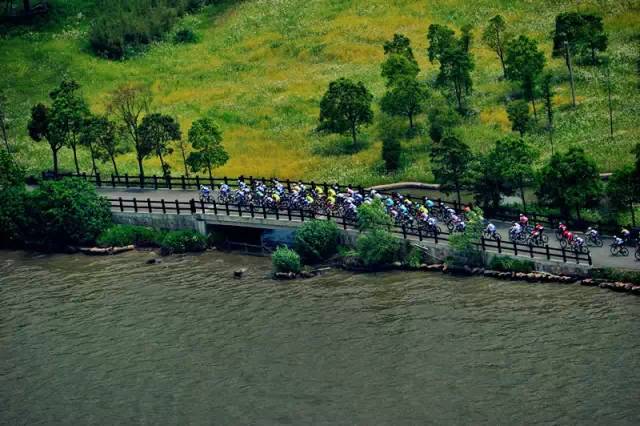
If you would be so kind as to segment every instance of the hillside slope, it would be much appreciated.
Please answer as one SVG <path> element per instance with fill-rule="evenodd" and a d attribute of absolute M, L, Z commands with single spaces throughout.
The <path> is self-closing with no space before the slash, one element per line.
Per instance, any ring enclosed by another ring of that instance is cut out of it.
<path fill-rule="evenodd" d="M 505 99 L 518 91 L 511 83 L 500 81 L 500 66 L 495 54 L 481 44 L 480 35 L 487 19 L 499 12 L 506 18 L 512 32 L 536 38 L 546 53 L 548 66 L 563 81 L 557 88 L 556 149 L 564 149 L 573 144 L 582 146 L 596 159 L 602 172 L 631 162 L 630 147 L 640 140 L 640 93 L 635 65 L 639 53 L 640 13 L 635 1 L 609 0 L 575 1 L 443 0 L 412 1 L 408 0 L 252 0 L 224 8 L 211 8 L 184 20 L 202 35 L 202 42 L 192 45 L 156 44 L 145 54 L 119 63 L 98 59 L 88 51 L 86 37 L 88 17 L 73 14 L 63 25 L 12 33 L 0 39 L 0 85 L 9 95 L 12 117 L 12 137 L 19 148 L 18 159 L 32 172 L 50 166 L 48 146 L 29 141 L 25 128 L 31 104 L 48 100 L 47 95 L 64 74 L 77 80 L 95 112 L 103 110 L 107 92 L 127 81 L 150 83 L 154 94 L 154 110 L 178 116 L 185 135 L 192 121 L 204 115 L 217 119 L 224 131 L 224 143 L 232 157 L 229 163 L 218 170 L 218 175 L 272 175 L 373 183 L 399 179 L 431 180 L 427 154 L 428 138 L 425 134 L 405 143 L 407 168 L 390 177 L 379 172 L 380 145 L 373 125 L 363 132 L 368 147 L 353 155 L 339 155 L 330 145 L 341 138 L 319 136 L 314 132 L 322 94 L 331 80 L 344 76 L 363 81 L 379 100 L 385 90 L 379 67 L 383 57 L 382 42 L 398 32 L 410 37 L 421 68 L 421 78 L 433 79 L 437 68 L 426 59 L 427 29 L 432 22 L 450 25 L 457 29 L 468 22 L 476 27 L 472 49 L 476 59 L 472 105 L 478 114 L 464 123 L 459 134 L 476 151 L 482 151 L 511 130 L 504 108 Z M 589 66 L 576 66 L 577 109 L 571 109 L 565 62 L 550 58 L 551 36 L 556 13 L 578 9 L 602 13 L 608 33 L 614 80 L 614 139 L 609 138 L 607 102 L 602 70 Z M 545 133 L 528 136 L 547 158 L 551 151 Z M 132 153 L 120 159 L 122 171 L 137 172 Z M 70 152 L 63 151 L 62 166 L 71 169 Z M 171 159 L 174 171 L 183 170 L 176 153 Z M 160 172 L 158 161 L 147 160 L 149 171 Z M 83 154 L 82 161 L 88 172 L 90 160 Z M 108 174 L 112 169 L 105 164 L 101 169 Z"/>

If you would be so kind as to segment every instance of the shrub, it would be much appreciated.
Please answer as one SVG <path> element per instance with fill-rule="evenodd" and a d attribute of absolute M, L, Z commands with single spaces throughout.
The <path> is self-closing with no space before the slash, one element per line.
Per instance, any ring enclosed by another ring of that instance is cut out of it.
<path fill-rule="evenodd" d="M 358 254 L 364 265 L 371 268 L 379 267 L 390 264 L 397 260 L 401 246 L 400 242 L 388 232 L 380 229 L 375 229 L 360 236 L 357 241 L 356 246 Z"/>
<path fill-rule="evenodd" d="M 112 225 L 111 218 L 110 204 L 107 200 L 97 194 L 94 186 L 81 179 L 66 178 L 58 181 L 43 181 L 36 190 L 28 194 L 26 207 L 28 222 L 26 232 L 31 242 L 39 246 L 50 248 L 64 247 L 65 245 L 92 244 L 101 233 Z"/>
<path fill-rule="evenodd" d="M 370 204 L 363 204 L 358 207 L 358 228 L 362 231 L 383 227 L 391 224 L 391 219 L 381 201 L 376 199 Z"/>
<path fill-rule="evenodd" d="M 417 268 L 424 263 L 424 253 L 420 250 L 413 246 L 409 248 L 408 253 L 404 258 L 404 264 L 412 268 Z"/>
<path fill-rule="evenodd" d="M 338 244 L 340 240 L 340 231 L 334 221 L 320 220 L 314 220 L 309 222 L 305 222 L 295 233 L 295 249 L 305 261 L 314 262 L 321 261 L 327 259 L 336 253 Z"/>
<path fill-rule="evenodd" d="M 21 168 L 14 162 L 9 153 L 0 149 L 0 246 L 18 246 L 22 239 L 22 232 L 24 228 L 26 191 L 24 184 L 24 174 Z"/>
<path fill-rule="evenodd" d="M 593 268 L 590 275 L 594 278 L 605 279 L 605 280 L 616 281 L 640 285 L 640 272 L 636 271 L 629 271 L 621 270 L 610 268 Z"/>
<path fill-rule="evenodd" d="M 160 233 L 148 227 L 128 225 L 114 225 L 101 233 L 97 240 L 97 244 L 102 247 L 119 246 L 134 245 L 138 247 L 150 247 L 159 245 Z"/>
<path fill-rule="evenodd" d="M 300 256 L 295 251 L 288 248 L 284 246 L 279 246 L 276 250 L 272 255 L 272 261 L 273 267 L 275 272 L 280 272 L 287 273 L 291 272 L 295 273 L 299 273 L 301 269 L 301 263 Z"/>
<path fill-rule="evenodd" d="M 535 264 L 529 260 L 519 259 L 503 256 L 495 256 L 491 261 L 489 265 L 490 269 L 507 272 L 516 272 L 529 273 L 535 270 Z"/>
<path fill-rule="evenodd" d="M 192 230 L 182 230 L 178 231 L 168 231 L 162 238 L 160 245 L 162 255 L 168 255 L 176 253 L 195 252 L 199 252 L 204 251 L 207 247 L 207 237 L 204 236 Z"/>
<path fill-rule="evenodd" d="M 182 28 L 177 31 L 174 37 L 174 42 L 178 44 L 197 43 L 199 39 L 198 35 L 192 30 L 188 28 Z"/>

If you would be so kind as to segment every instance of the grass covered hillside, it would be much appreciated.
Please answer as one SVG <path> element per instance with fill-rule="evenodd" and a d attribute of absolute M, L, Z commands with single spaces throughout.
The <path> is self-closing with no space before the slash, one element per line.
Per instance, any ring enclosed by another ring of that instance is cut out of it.
<path fill-rule="evenodd" d="M 98 58 L 89 51 L 87 32 L 91 21 L 100 13 L 89 0 L 51 1 L 52 5 L 65 4 L 49 23 L 10 29 L 0 39 L 0 87 L 8 97 L 11 141 L 17 148 L 17 159 L 33 173 L 52 166 L 47 144 L 30 141 L 26 129 L 30 109 L 36 102 L 49 102 L 48 94 L 65 75 L 76 80 L 94 112 L 103 112 L 108 93 L 125 82 L 150 84 L 154 96 L 152 110 L 178 117 L 184 137 L 193 121 L 204 116 L 212 118 L 221 126 L 230 161 L 215 174 L 296 177 L 370 183 L 397 180 L 432 180 L 427 149 L 430 143 L 426 114 L 416 118 L 422 132 L 412 139 L 403 141 L 403 168 L 392 175 L 383 174 L 380 156 L 381 144 L 375 127 L 381 114 L 378 103 L 386 88 L 379 69 L 384 57 L 383 42 L 399 32 L 409 37 L 424 80 L 434 81 L 438 66 L 427 59 L 427 28 L 433 23 L 449 25 L 457 31 L 466 23 L 474 26 L 472 49 L 476 64 L 472 74 L 474 90 L 469 99 L 473 113 L 456 131 L 475 153 L 485 151 L 498 139 L 512 131 L 504 106 L 507 99 L 521 96 L 517 85 L 502 80 L 499 59 L 480 39 L 487 20 L 498 12 L 504 16 L 510 33 L 524 34 L 538 41 L 547 59 L 547 67 L 556 77 L 555 149 L 565 150 L 572 145 L 582 146 L 597 162 L 602 173 L 632 162 L 631 147 L 640 140 L 640 89 L 636 65 L 640 51 L 640 12 L 637 1 L 613 0 L 560 1 L 556 0 L 363 0 L 250 0 L 206 7 L 199 13 L 182 18 L 177 27 L 191 27 L 201 40 L 193 44 L 175 44 L 169 40 L 153 44 L 146 52 L 118 62 Z M 610 44 L 605 54 L 611 57 L 614 138 L 610 138 L 604 68 L 574 63 L 577 108 L 572 108 L 565 60 L 551 58 L 551 34 L 557 13 L 576 10 L 595 12 L 603 17 Z M 347 151 L 349 138 L 316 134 L 320 100 L 330 82 L 341 76 L 363 81 L 374 95 L 374 124 L 363 130 L 364 145 L 356 154 Z M 542 151 L 541 161 L 547 160 L 552 149 L 542 128 L 545 113 L 541 113 L 540 129 L 524 136 Z M 138 173 L 134 153 L 120 157 L 120 172 Z M 62 167 L 71 171 L 73 162 L 70 149 L 61 150 Z M 183 170 L 178 150 L 168 157 L 175 174 Z M 159 162 L 154 158 L 145 161 L 147 173 L 161 173 Z M 88 172 L 91 166 L 88 153 L 81 151 L 81 166 Z M 428 103 L 442 102 L 436 88 Z M 111 173 L 109 162 L 100 166 L 103 173 Z"/>

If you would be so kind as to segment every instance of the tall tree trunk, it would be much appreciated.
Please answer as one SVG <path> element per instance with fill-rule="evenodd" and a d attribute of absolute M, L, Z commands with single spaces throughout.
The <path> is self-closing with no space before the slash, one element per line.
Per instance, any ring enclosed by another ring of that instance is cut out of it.
<path fill-rule="evenodd" d="M 94 150 L 92 144 L 89 144 L 90 151 L 92 163 L 93 170 L 93 174 L 97 176 L 98 172 L 95 161 L 95 157 Z"/>
<path fill-rule="evenodd" d="M 457 181 L 455 185 L 456 187 L 457 199 L 458 203 L 458 207 L 459 209 L 462 205 L 461 200 L 461 190 L 460 185 Z"/>
<path fill-rule="evenodd" d="M 210 180 L 212 180 L 213 179 L 211 165 L 209 164 L 208 163 L 207 167 Z"/>
<path fill-rule="evenodd" d="M 158 151 L 157 153 L 161 163 L 161 166 L 163 174 L 165 177 L 168 175 L 167 170 L 162 154 Z"/>
<path fill-rule="evenodd" d="M 632 226 L 635 227 L 636 225 L 635 211 L 634 210 L 633 202 L 630 202 L 630 209 L 632 221 Z"/>
<path fill-rule="evenodd" d="M 526 214 L 527 206 L 526 208 L 525 192 L 524 192 L 525 190 L 523 185 L 521 185 L 520 188 L 521 197 L 523 208 L 523 210 Z"/>
<path fill-rule="evenodd" d="M 115 156 L 112 154 L 110 155 L 113 167 L 113 169 L 115 174 L 119 179 L 119 175 L 115 159 Z"/>
<path fill-rule="evenodd" d="M 53 148 L 52 147 L 53 164 L 54 174 L 57 176 L 59 172 L 58 163 L 58 150 Z"/>
<path fill-rule="evenodd" d="M 413 121 L 413 114 L 410 113 L 408 116 L 409 117 L 410 129 L 413 129 L 414 128 Z"/>
<path fill-rule="evenodd" d="M 10 153 L 10 149 L 7 132 L 6 133 L 6 128 L 3 122 L 0 122 L 0 127 L 2 131 L 2 136 L 5 143 L 7 152 Z"/>
<path fill-rule="evenodd" d="M 354 147 L 355 147 L 357 143 L 356 136 L 356 127 L 355 123 L 352 123 L 351 128 L 352 140 Z"/>
<path fill-rule="evenodd" d="M 569 71 L 570 77 L 570 83 L 572 98 L 572 106 L 574 107 L 576 106 L 575 93 L 573 73 L 571 60 L 571 56 L 568 42 L 565 41 L 565 58 L 567 66 Z"/>
<path fill-rule="evenodd" d="M 143 180 L 144 178 L 143 161 L 142 156 L 141 158 L 138 154 L 137 158 L 139 169 L 140 179 Z"/>
<path fill-rule="evenodd" d="M 181 144 L 180 148 L 183 161 L 184 168 L 185 172 L 185 175 L 188 179 L 189 175 L 188 168 L 187 166 L 185 152 L 183 147 Z"/>
<path fill-rule="evenodd" d="M 504 61 L 504 55 L 501 47 L 499 47 L 498 52 L 503 73 L 503 78 L 506 79 L 506 69 Z"/>
<path fill-rule="evenodd" d="M 535 97 L 533 94 L 531 97 L 532 108 L 533 106 L 534 117 L 536 121 L 536 123 L 538 119 L 536 106 L 535 101 Z"/>
<path fill-rule="evenodd" d="M 71 146 L 73 153 L 74 161 L 76 172 L 79 176 L 80 173 L 78 161 L 77 156 L 77 147 L 75 143 L 72 143 Z"/>

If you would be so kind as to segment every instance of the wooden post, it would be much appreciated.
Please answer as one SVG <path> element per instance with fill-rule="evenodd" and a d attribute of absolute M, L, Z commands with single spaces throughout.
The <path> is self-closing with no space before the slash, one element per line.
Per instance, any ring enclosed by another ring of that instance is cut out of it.
<path fill-rule="evenodd" d="M 158 182 L 157 175 L 154 174 L 153 177 L 154 189 L 157 190 L 158 188 Z"/>
<path fill-rule="evenodd" d="M 133 198 L 133 202 L 134 212 L 136 212 L 137 214 L 138 210 L 137 201 L 135 197 Z"/>
<path fill-rule="evenodd" d="M 148 210 L 149 213 L 152 213 L 152 208 L 151 199 L 149 198 L 147 198 L 147 202 Z"/>
<path fill-rule="evenodd" d="M 433 236 L 434 234 L 434 240 L 435 244 L 438 244 L 438 231 L 436 231 L 438 230 L 434 231 Z"/>
<path fill-rule="evenodd" d="M 199 175 L 197 175 L 195 176 L 196 184 L 196 189 L 200 189 L 200 184 Z"/>
<path fill-rule="evenodd" d="M 273 209 L 275 209 L 276 220 L 279 220 L 280 216 L 279 218 L 279 207 L 277 206 Z"/>
<path fill-rule="evenodd" d="M 206 213 L 204 201 L 202 200 L 200 200 L 200 205 L 202 214 L 205 214 Z"/>
<path fill-rule="evenodd" d="M 484 236 L 481 236 L 481 245 L 482 251 L 486 251 L 485 243 L 485 239 Z"/>
<path fill-rule="evenodd" d="M 288 220 L 290 221 L 292 220 L 291 209 L 288 205 L 287 210 Z"/>
<path fill-rule="evenodd" d="M 403 239 L 407 240 L 407 235 L 406 228 L 404 224 L 402 224 L 402 229 Z"/>
<path fill-rule="evenodd" d="M 242 209 L 240 205 L 241 204 L 237 204 L 237 208 L 239 216 L 242 217 Z"/>
<path fill-rule="evenodd" d="M 565 264 L 567 260 L 566 257 L 566 251 L 564 247 L 561 247 L 563 261 Z"/>
<path fill-rule="evenodd" d="M 501 243 L 501 239 L 497 239 L 497 241 L 498 253 L 501 254 L 502 252 Z"/>
<path fill-rule="evenodd" d="M 547 260 L 550 260 L 551 258 L 550 254 L 550 250 L 548 245 L 549 244 L 545 245 L 546 253 Z"/>
<path fill-rule="evenodd" d="M 518 251 L 516 242 L 515 241 L 511 242 L 513 243 L 513 247 L 515 256 L 517 256 L 518 255 Z"/>
<path fill-rule="evenodd" d="M 422 227 L 418 226 L 418 231 L 419 241 L 422 241 L 423 240 L 421 228 Z"/>
<path fill-rule="evenodd" d="M 229 216 L 230 214 L 229 206 L 228 202 L 225 202 L 226 215 Z"/>
<path fill-rule="evenodd" d="M 103 186 L 102 185 L 101 177 L 99 172 L 96 172 L 95 179 L 96 177 L 96 185 L 99 187 Z"/>
<path fill-rule="evenodd" d="M 129 178 L 128 173 L 125 173 L 125 187 L 128 188 L 129 188 Z"/>
<path fill-rule="evenodd" d="M 286 185 L 289 192 L 291 192 L 291 183 L 289 179 L 286 180 Z"/>
<path fill-rule="evenodd" d="M 166 175 L 165 178 L 166 183 L 167 181 L 168 189 L 172 190 L 172 179 L 171 175 Z"/>
<path fill-rule="evenodd" d="M 304 211 L 301 207 L 300 209 L 300 213 L 301 221 L 304 222 Z"/>
<path fill-rule="evenodd" d="M 122 212 L 124 211 L 123 200 L 120 196 L 118 199 L 119 201 L 120 211 Z"/>
<path fill-rule="evenodd" d="M 111 179 L 112 187 L 115 188 L 115 178 L 113 174 L 111 174 Z"/>
<path fill-rule="evenodd" d="M 591 252 L 587 253 L 588 258 L 588 262 L 589 266 L 592 266 L 592 258 L 590 253 Z"/>
<path fill-rule="evenodd" d="M 163 214 L 166 214 L 166 209 L 165 200 L 163 199 L 161 199 L 161 205 Z"/>
<path fill-rule="evenodd" d="M 267 219 L 267 215 L 266 208 L 264 204 L 262 204 L 262 208 L 263 216 L 264 219 Z"/>
<path fill-rule="evenodd" d="M 216 201 L 215 200 L 214 198 L 213 203 L 213 207 L 215 216 L 216 215 L 218 214 L 217 205 Z"/>
<path fill-rule="evenodd" d="M 192 198 L 190 201 L 190 209 L 192 214 L 195 214 L 197 210 L 196 209 L 195 200 Z"/>
<path fill-rule="evenodd" d="M 186 190 L 186 182 L 184 174 L 183 176 L 182 174 L 181 179 L 182 189 L 185 190 Z"/>
<path fill-rule="evenodd" d="M 254 207 L 252 203 L 248 206 L 250 207 L 250 212 L 251 218 L 254 218 L 255 216 L 254 211 Z"/>
<path fill-rule="evenodd" d="M 533 258 L 534 258 L 533 249 L 533 244 L 530 243 L 529 245 L 529 249 L 530 257 Z"/>
<path fill-rule="evenodd" d="M 176 211 L 179 216 L 180 213 L 180 208 L 179 201 L 176 199 L 175 201 Z"/>
<path fill-rule="evenodd" d="M 347 225 L 346 218 L 343 213 L 342 218 L 343 226 L 344 230 L 347 230 Z"/>

